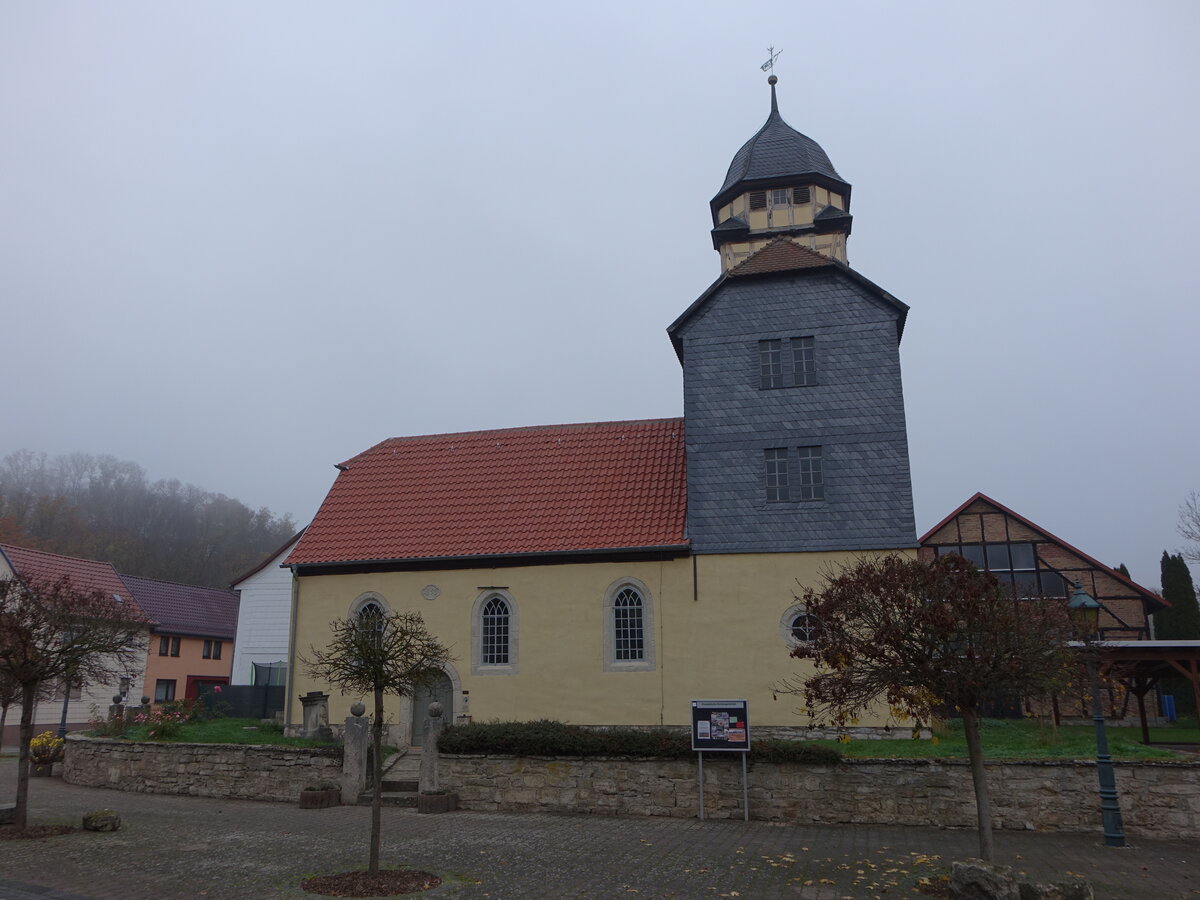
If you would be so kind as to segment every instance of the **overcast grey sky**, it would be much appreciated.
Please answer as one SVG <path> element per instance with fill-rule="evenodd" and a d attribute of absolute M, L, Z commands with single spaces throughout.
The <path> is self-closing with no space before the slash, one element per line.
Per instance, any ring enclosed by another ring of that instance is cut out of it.
<path fill-rule="evenodd" d="M 764 121 L 770 100 L 760 64 L 775 44 L 784 119 L 819 142 L 854 189 L 850 264 L 912 307 L 902 348 L 918 529 L 922 532 L 979 489 L 1111 565 L 1125 561 L 1138 581 L 1157 587 L 1160 552 L 1178 547 L 1176 509 L 1188 490 L 1198 487 L 1195 347 L 1200 323 L 1195 260 L 1200 223 L 1200 168 L 1197 164 L 1200 4 L 1193 2 L 921 2 L 592 4 L 208 2 L 7 2 L 0 6 L 0 288 L 3 333 L 0 450 L 105 453 L 142 463 L 152 478 L 173 477 L 308 521 L 335 476 L 334 464 L 389 436 L 511 426 L 681 415 L 681 377 L 664 329 L 719 273 L 707 207 L 735 151 Z"/>

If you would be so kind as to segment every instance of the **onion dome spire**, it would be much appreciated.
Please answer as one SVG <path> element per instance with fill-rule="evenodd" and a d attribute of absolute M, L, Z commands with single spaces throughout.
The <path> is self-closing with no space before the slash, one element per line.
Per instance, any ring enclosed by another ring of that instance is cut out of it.
<path fill-rule="evenodd" d="M 840 177 L 825 151 L 812 139 L 791 127 L 780 114 L 777 90 L 778 77 L 772 73 L 768 79 L 771 94 L 769 115 L 765 123 L 735 154 L 719 191 L 710 202 L 713 224 L 712 236 L 715 248 L 721 251 L 723 268 L 729 269 L 770 240 L 782 235 L 792 237 L 797 243 L 845 262 L 845 237 L 849 234 L 852 218 L 849 214 L 851 185 Z"/>

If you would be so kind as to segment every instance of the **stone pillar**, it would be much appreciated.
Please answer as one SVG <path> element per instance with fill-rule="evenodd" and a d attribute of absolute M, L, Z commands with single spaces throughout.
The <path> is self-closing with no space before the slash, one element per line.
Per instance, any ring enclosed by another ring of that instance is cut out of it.
<path fill-rule="evenodd" d="M 328 694 L 320 691 L 312 691 L 299 697 L 302 704 L 302 725 L 299 737 L 322 740 L 332 740 L 332 732 L 328 724 Z"/>
<path fill-rule="evenodd" d="M 368 750 L 371 741 L 370 732 L 370 720 L 364 715 L 366 707 L 363 703 L 357 702 L 351 706 L 351 715 L 345 719 L 345 726 L 343 736 L 343 771 L 341 783 L 341 802 L 345 805 L 354 805 L 364 790 L 371 776 L 368 766 Z"/>
<path fill-rule="evenodd" d="M 443 727 L 443 710 L 440 703 L 434 701 L 429 704 L 428 711 L 429 718 L 425 721 L 419 775 L 419 792 L 424 793 L 435 793 L 440 790 L 438 766 L 438 739 Z"/>

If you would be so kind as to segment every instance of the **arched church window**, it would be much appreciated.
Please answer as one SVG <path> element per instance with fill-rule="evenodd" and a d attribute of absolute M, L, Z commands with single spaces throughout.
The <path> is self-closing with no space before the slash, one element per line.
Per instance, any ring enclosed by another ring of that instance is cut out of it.
<path fill-rule="evenodd" d="M 638 591 L 631 587 L 626 587 L 618 592 L 613 604 L 615 651 L 614 656 L 616 661 L 639 661 L 644 659 L 645 647 L 645 639 L 642 598 Z"/>
<path fill-rule="evenodd" d="M 358 611 L 357 618 L 360 631 L 367 635 L 373 645 L 378 646 L 381 642 L 386 623 L 386 613 L 380 604 L 372 600 L 363 604 Z"/>
<path fill-rule="evenodd" d="M 481 663 L 485 665 L 507 665 L 510 660 L 510 609 L 504 599 L 497 595 L 488 599 L 483 609 L 481 617 L 482 634 L 481 647 Z"/>

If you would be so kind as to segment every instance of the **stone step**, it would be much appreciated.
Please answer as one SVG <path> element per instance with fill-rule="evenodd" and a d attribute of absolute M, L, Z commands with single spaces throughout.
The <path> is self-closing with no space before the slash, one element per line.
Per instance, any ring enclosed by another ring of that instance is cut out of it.
<path fill-rule="evenodd" d="M 416 790 L 408 791 L 384 792 L 381 797 L 381 805 L 395 807 L 416 807 L 418 794 Z M 373 793 L 365 792 L 358 797 L 357 805 L 370 807 L 373 801 Z"/>
<path fill-rule="evenodd" d="M 391 778 L 385 778 L 382 782 L 382 788 L 385 793 L 390 792 L 416 792 L 418 789 L 418 778 L 393 777 Z"/>
<path fill-rule="evenodd" d="M 393 761 L 391 765 L 386 766 L 384 772 L 384 780 L 399 779 L 414 779 L 419 776 L 420 766 L 420 753 L 414 755 L 408 754 Z"/>

